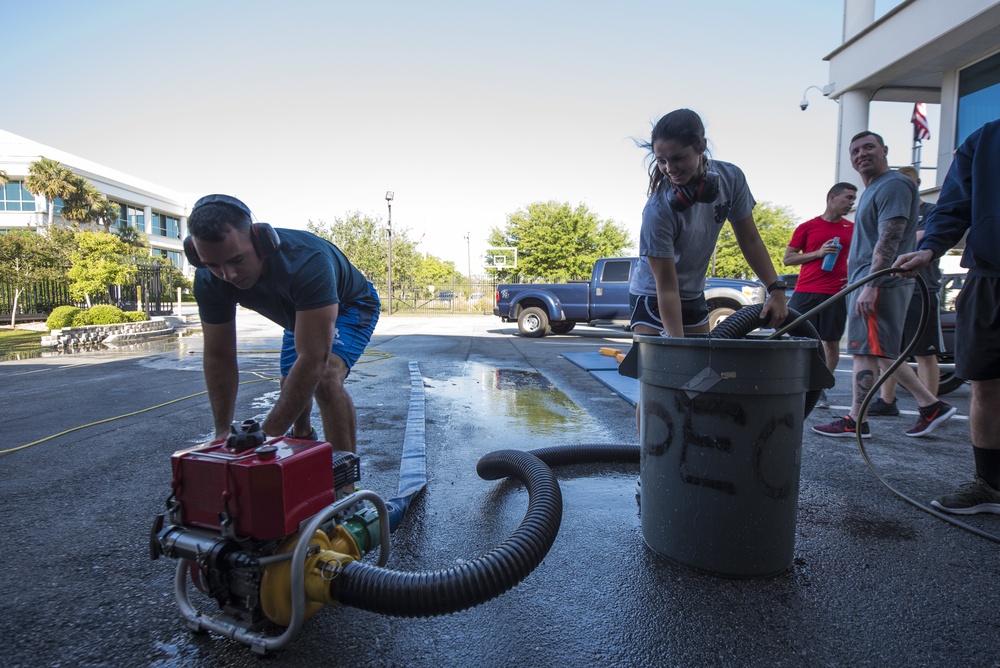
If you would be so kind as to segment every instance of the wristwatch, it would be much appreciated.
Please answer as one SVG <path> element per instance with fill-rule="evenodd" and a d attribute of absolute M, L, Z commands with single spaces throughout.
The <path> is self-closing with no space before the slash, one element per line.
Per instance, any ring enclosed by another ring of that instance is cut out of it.
<path fill-rule="evenodd" d="M 781 290 L 784 291 L 788 288 L 784 280 L 779 279 L 767 286 L 766 291 L 769 294 L 777 290 Z"/>

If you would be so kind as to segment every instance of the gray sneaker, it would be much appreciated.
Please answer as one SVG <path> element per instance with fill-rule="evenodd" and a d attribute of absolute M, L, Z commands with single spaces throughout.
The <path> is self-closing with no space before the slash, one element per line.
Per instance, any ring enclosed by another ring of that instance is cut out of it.
<path fill-rule="evenodd" d="M 830 408 L 830 403 L 825 390 L 822 390 L 816 403 L 814 408 L 826 409 Z"/>
<path fill-rule="evenodd" d="M 973 481 L 962 485 L 954 493 L 940 496 L 931 501 L 931 505 L 948 513 L 965 515 L 970 514 L 985 513 L 1000 514 L 1000 492 L 992 487 L 981 478 L 976 477 Z"/>
<path fill-rule="evenodd" d="M 868 416 L 896 416 L 901 415 L 897 405 L 897 400 L 894 400 L 891 404 L 878 397 L 869 404 L 867 412 Z"/>

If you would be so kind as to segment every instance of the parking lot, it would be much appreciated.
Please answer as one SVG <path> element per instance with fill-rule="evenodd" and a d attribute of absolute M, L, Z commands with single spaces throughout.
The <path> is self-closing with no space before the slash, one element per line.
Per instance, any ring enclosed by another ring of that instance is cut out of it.
<path fill-rule="evenodd" d="M 558 537 L 542 564 L 514 589 L 481 606 L 441 617 L 392 618 L 344 606 L 321 610 L 274 662 L 291 666 L 627 666 L 1000 665 L 1000 635 L 996 619 L 999 546 L 926 514 L 893 494 L 870 470 L 851 440 L 827 439 L 804 430 L 794 558 L 790 569 L 774 578 L 729 579 L 681 567 L 646 547 L 634 498 L 635 464 L 580 464 L 558 470 L 564 508 Z M 170 492 L 170 454 L 208 439 L 212 427 L 200 365 L 200 338 L 191 335 L 164 347 L 0 363 L 0 423 L 10 442 L 0 460 L 5 569 L 0 577 L 1 660 L 5 666 L 82 665 L 231 666 L 260 665 L 246 646 L 211 635 L 193 635 L 183 627 L 173 597 L 173 561 L 149 559 L 149 526 Z M 560 444 L 636 442 L 633 406 L 563 355 L 631 345 L 625 332 L 581 327 L 569 335 L 527 340 L 494 317 L 382 318 L 369 351 L 347 381 L 358 409 L 362 486 L 389 497 L 396 487 L 410 391 L 409 362 L 417 362 L 425 391 L 428 485 L 393 538 L 389 567 L 412 573 L 464 564 L 497 546 L 512 532 L 525 512 L 526 496 L 521 485 L 483 481 L 474 473 L 477 459 L 499 448 L 531 449 Z M 902 435 L 916 415 L 912 398 L 900 391 L 901 417 L 873 418 L 874 437 L 866 445 L 873 469 L 889 484 L 921 503 L 971 477 L 972 465 L 966 422 L 960 415 L 925 440 Z M 240 326 L 241 380 L 237 416 L 262 416 L 275 401 L 279 331 L 250 317 Z M 831 419 L 847 408 L 849 357 L 842 358 L 831 410 L 817 410 L 806 424 Z M 968 385 L 945 397 L 967 415 Z M 969 523 L 1000 534 L 1000 518 L 976 516 Z"/>

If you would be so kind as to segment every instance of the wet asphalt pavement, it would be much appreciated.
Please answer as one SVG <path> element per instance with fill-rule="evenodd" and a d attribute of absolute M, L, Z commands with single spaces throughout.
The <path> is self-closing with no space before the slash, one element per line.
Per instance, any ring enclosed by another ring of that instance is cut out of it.
<path fill-rule="evenodd" d="M 544 562 L 513 590 L 471 610 L 434 618 L 392 618 L 344 606 L 321 610 L 271 665 L 294 666 L 845 666 L 1000 666 L 1000 546 L 944 523 L 897 498 L 868 470 L 854 441 L 825 439 L 807 428 L 846 412 L 849 358 L 843 358 L 831 398 L 843 410 L 818 410 L 806 420 L 793 566 L 781 575 L 764 579 L 726 579 L 680 567 L 645 546 L 634 496 L 637 464 L 578 465 L 557 469 L 564 505 L 560 532 Z M 210 438 L 211 420 L 200 367 L 200 336 L 125 350 L 0 362 L 0 426 L 7 437 L 0 456 L 0 544 L 5 561 L 0 577 L 0 664 L 7 666 L 255 666 L 259 660 L 241 643 L 186 631 L 173 598 L 174 560 L 148 558 L 149 526 L 170 492 L 170 454 Z M 626 333 L 585 328 L 563 336 L 527 340 L 493 316 L 418 318 L 383 317 L 367 354 L 347 381 L 358 411 L 362 486 L 390 498 L 395 492 L 410 391 L 409 362 L 417 361 L 425 390 L 428 485 L 393 538 L 388 567 L 409 572 L 443 569 L 475 559 L 505 540 L 524 516 L 528 498 L 521 484 L 480 480 L 474 469 L 480 456 L 500 448 L 530 449 L 561 444 L 636 443 L 634 408 L 561 354 L 631 345 Z M 973 467 L 966 421 L 957 417 L 926 439 L 903 437 L 914 414 L 871 420 L 876 437 L 865 443 L 873 466 L 887 482 L 922 503 L 970 478 Z M 263 416 L 276 397 L 280 330 L 241 314 L 241 381 L 237 417 Z M 969 523 L 1000 535 L 1000 516 L 975 516 Z M 968 414 L 967 385 L 944 397 Z M 915 412 L 914 400 L 900 389 L 901 408 Z M 192 595 L 208 611 L 210 602 Z"/>

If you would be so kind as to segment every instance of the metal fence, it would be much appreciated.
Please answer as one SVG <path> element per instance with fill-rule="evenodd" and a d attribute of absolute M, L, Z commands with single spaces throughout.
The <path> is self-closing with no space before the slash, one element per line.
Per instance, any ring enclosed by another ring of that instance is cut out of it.
<path fill-rule="evenodd" d="M 91 304 L 114 304 L 127 311 L 142 310 L 150 315 L 164 315 L 172 312 L 175 296 L 162 275 L 162 267 L 158 261 L 151 264 L 139 264 L 134 282 L 123 285 L 110 285 L 104 293 L 90 295 Z M 56 307 L 62 305 L 72 305 L 82 308 L 87 305 L 70 297 L 68 279 L 37 281 L 22 292 L 18 299 L 16 320 L 42 320 Z M 0 282 L 0 322 L 9 322 L 14 303 L 15 289 L 11 283 Z"/>
<path fill-rule="evenodd" d="M 496 289 L 498 282 L 496 278 L 491 276 L 459 277 L 445 285 L 417 286 L 410 283 L 399 284 L 393 283 L 392 313 L 412 315 L 419 314 L 446 314 L 453 313 L 472 314 L 476 313 L 492 314 Z M 388 287 L 386 282 L 374 283 L 381 299 L 383 313 L 389 313 Z"/>
<path fill-rule="evenodd" d="M 495 276 L 459 277 L 445 285 L 419 286 L 408 283 L 393 285 L 392 313 L 443 315 L 452 313 L 492 315 L 498 281 Z M 91 304 L 114 304 L 127 311 L 141 309 L 151 315 L 161 315 L 170 313 L 175 303 L 176 294 L 161 279 L 161 266 L 157 263 L 150 265 L 139 265 L 135 281 L 129 285 L 110 285 L 104 293 L 91 295 Z M 18 301 L 16 320 L 43 320 L 58 305 L 73 305 L 83 308 L 85 304 L 72 299 L 69 292 L 67 279 L 37 282 L 21 294 Z M 0 281 L 0 322 L 9 321 L 14 299 L 14 287 Z M 382 309 L 386 314 L 389 308 L 387 283 L 376 284 L 382 303 Z"/>

